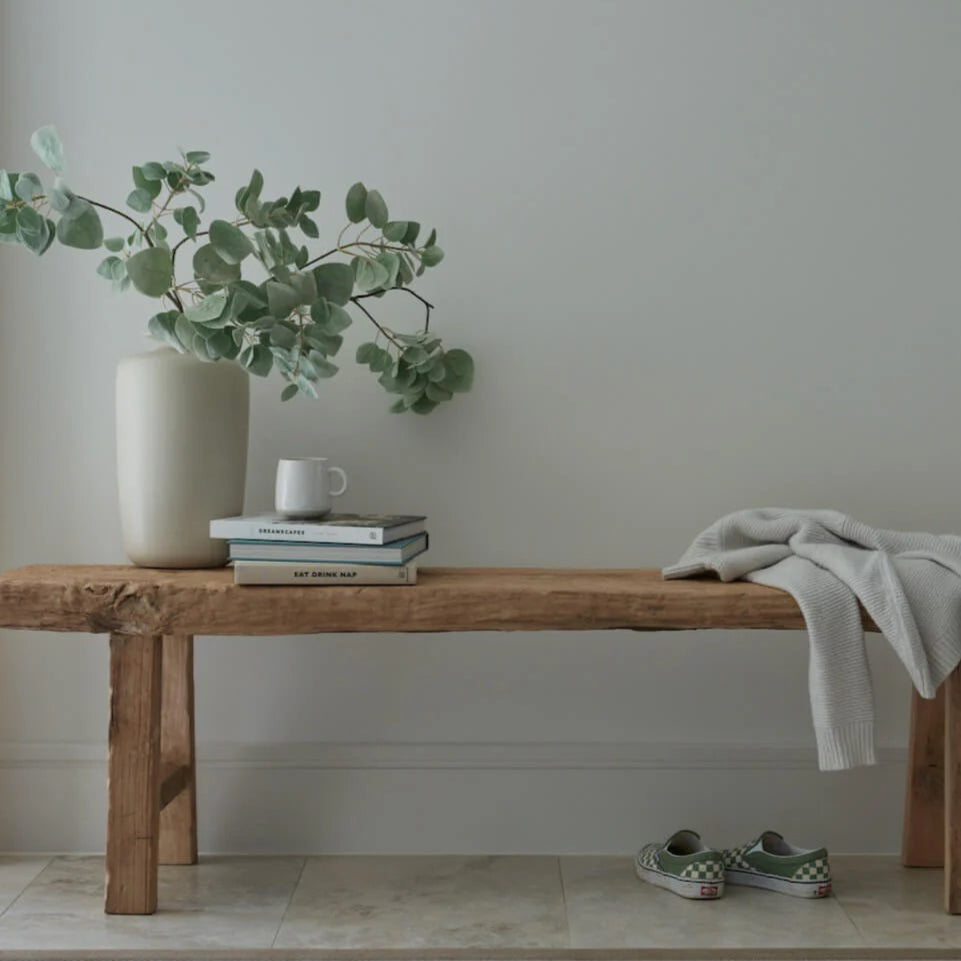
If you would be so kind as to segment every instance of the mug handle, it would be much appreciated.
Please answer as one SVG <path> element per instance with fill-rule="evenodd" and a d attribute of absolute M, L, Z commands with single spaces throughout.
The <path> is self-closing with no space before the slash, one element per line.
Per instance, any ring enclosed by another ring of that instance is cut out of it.
<path fill-rule="evenodd" d="M 348 485 L 346 474 L 340 467 L 332 466 L 328 468 L 328 473 L 335 473 L 339 475 L 341 480 L 341 487 L 338 491 L 331 490 L 329 491 L 330 497 L 336 497 L 341 495 L 346 492 Z"/>

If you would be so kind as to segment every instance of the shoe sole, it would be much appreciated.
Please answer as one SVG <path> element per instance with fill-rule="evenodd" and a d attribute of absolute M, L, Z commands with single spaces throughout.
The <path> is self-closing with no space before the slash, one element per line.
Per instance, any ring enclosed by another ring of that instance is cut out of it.
<path fill-rule="evenodd" d="M 692 900 L 715 900 L 722 897 L 724 892 L 724 881 L 709 882 L 701 881 L 689 881 L 646 868 L 635 861 L 635 873 L 640 880 L 665 889 L 684 898 Z"/>
<path fill-rule="evenodd" d="M 832 889 L 831 881 L 795 881 L 754 872 L 726 869 L 725 874 L 727 884 L 760 888 L 795 897 L 806 899 L 815 899 L 830 896 Z"/>

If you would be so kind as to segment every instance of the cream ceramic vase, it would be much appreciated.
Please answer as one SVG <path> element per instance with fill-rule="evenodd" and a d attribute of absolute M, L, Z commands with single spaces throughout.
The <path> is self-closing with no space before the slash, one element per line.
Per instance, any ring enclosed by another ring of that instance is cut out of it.
<path fill-rule="evenodd" d="M 122 359 L 118 366 L 116 386 L 117 467 L 124 551 L 134 564 L 146 567 L 179 568 L 223 566 L 227 559 L 227 542 L 209 539 L 210 519 L 243 513 L 249 418 L 249 379 L 242 369 L 231 362 L 204 362 L 165 347 Z"/>

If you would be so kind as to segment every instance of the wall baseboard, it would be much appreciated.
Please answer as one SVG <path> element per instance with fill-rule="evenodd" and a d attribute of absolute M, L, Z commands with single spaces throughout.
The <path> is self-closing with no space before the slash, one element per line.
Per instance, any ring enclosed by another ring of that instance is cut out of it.
<path fill-rule="evenodd" d="M 299 742 L 252 744 L 237 742 L 198 743 L 198 765 L 210 768 L 321 770 L 399 769 L 404 770 L 688 770 L 817 770 L 814 746 L 772 744 L 636 742 L 376 742 Z M 106 765 L 106 743 L 95 742 L 0 742 L 0 768 L 49 768 Z M 879 749 L 879 764 L 905 764 L 907 759 L 907 747 L 887 746 Z"/>
<path fill-rule="evenodd" d="M 201 850 L 240 854 L 319 853 L 382 854 L 511 853 L 622 854 L 688 825 L 719 845 L 739 843 L 769 826 L 802 843 L 853 853 L 897 850 L 907 749 L 892 745 L 880 751 L 880 765 L 837 774 L 818 771 L 813 745 L 754 745 L 726 743 L 306 743 L 254 744 L 211 742 L 198 744 L 199 830 Z M 0 742 L 0 851 L 94 852 L 103 846 L 106 799 L 106 745 L 99 742 L 43 742 Z"/>

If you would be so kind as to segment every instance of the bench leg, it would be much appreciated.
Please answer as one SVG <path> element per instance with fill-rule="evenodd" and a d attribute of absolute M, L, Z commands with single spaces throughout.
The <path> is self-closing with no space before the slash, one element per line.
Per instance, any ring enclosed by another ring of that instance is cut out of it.
<path fill-rule="evenodd" d="M 108 814 L 106 856 L 105 911 L 110 914 L 150 914 L 156 911 L 160 796 L 160 723 L 162 656 L 162 638 L 158 635 L 127 636 L 114 634 L 110 639 L 110 715 L 108 739 Z"/>
<path fill-rule="evenodd" d="M 196 787 L 193 650 L 193 637 L 189 635 L 170 635 L 163 638 L 163 666 L 161 724 L 161 769 L 163 773 L 161 800 L 159 847 L 159 863 L 164 864 L 195 864 L 197 860 Z M 175 778 L 177 791 L 168 801 L 165 788 Z"/>
<path fill-rule="evenodd" d="M 951 914 L 961 914 L 961 667 L 957 667 L 945 681 L 946 694 L 945 707 L 945 830 L 944 841 L 945 863 L 944 873 L 945 911 Z"/>
<path fill-rule="evenodd" d="M 902 864 L 909 867 L 941 867 L 944 863 L 944 821 L 945 799 L 944 773 L 945 751 L 945 685 L 941 686 L 934 700 L 922 698 L 916 691 L 912 691 L 909 754 L 902 840 Z"/>

